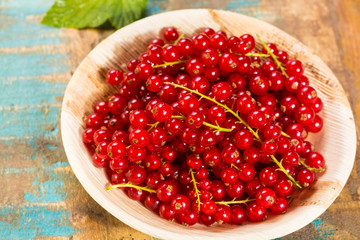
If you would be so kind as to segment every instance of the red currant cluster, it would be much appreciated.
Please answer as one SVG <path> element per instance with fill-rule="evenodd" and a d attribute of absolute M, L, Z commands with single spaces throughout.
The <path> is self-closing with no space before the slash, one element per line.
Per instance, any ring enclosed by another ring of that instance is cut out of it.
<path fill-rule="evenodd" d="M 322 129 L 322 120 L 317 114 L 322 110 L 322 102 L 303 74 L 301 61 L 288 59 L 288 54 L 271 43 L 266 44 L 259 39 L 259 51 L 255 50 L 255 38 L 248 34 L 228 37 L 226 33 L 208 28 L 190 38 L 180 36 L 175 28 L 166 28 L 163 34 L 166 43 L 161 39 L 154 39 L 149 42 L 146 52 L 137 59 L 129 60 L 127 73 L 119 70 L 110 70 L 105 77 L 110 85 L 119 85 L 119 92 L 109 97 L 108 101 L 100 101 L 95 105 L 94 112 L 86 117 L 86 128 L 83 134 L 83 142 L 94 149 L 93 160 L 94 166 L 106 168 L 112 185 L 106 189 L 121 188 L 132 199 L 140 201 L 148 208 L 156 212 L 164 219 L 173 220 L 186 225 L 192 225 L 198 222 L 207 225 L 218 223 L 240 224 L 244 221 L 263 221 L 269 211 L 274 214 L 284 213 L 288 207 L 288 202 L 295 188 L 308 187 L 315 179 L 315 173 L 324 171 L 325 160 L 321 154 L 313 151 L 311 142 L 305 140 L 310 132 L 316 133 Z"/>

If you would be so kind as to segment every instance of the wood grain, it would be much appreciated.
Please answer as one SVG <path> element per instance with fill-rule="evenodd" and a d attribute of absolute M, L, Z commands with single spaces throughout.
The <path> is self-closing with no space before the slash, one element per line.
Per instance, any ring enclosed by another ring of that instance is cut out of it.
<path fill-rule="evenodd" d="M 65 93 L 61 117 L 61 127 L 64 146 L 70 163 L 76 176 L 89 194 L 104 208 L 125 223 L 139 230 L 154 236 L 167 239 L 218 239 L 222 238 L 233 239 L 259 239 L 280 237 L 298 229 L 311 222 L 330 206 L 340 192 L 347 180 L 353 165 L 356 147 L 356 137 L 354 121 L 350 106 L 345 94 L 339 82 L 328 67 L 306 47 L 292 37 L 267 23 L 235 13 L 215 10 L 185 10 L 166 13 L 144 19 L 123 28 L 113 34 L 97 46 L 84 60 L 74 74 Z M 121 63 L 138 56 L 145 47 L 148 40 L 157 36 L 160 30 L 169 25 L 175 26 L 188 36 L 205 27 L 211 27 L 217 30 L 223 30 L 232 35 L 239 35 L 243 32 L 247 32 L 255 36 L 260 35 L 265 42 L 271 41 L 289 53 L 289 57 L 298 59 L 304 63 L 305 74 L 309 79 L 312 86 L 316 87 L 325 107 L 322 114 L 326 128 L 322 132 L 310 137 L 314 144 L 327 160 L 327 171 L 319 176 L 319 180 L 312 188 L 303 190 L 299 195 L 295 195 L 294 206 L 289 209 L 288 213 L 280 217 L 273 217 L 260 224 L 247 224 L 242 227 L 214 225 L 210 229 L 198 224 L 188 228 L 175 223 L 163 220 L 137 202 L 128 199 L 124 193 L 120 191 L 105 192 L 104 189 L 108 181 L 103 171 L 90 164 L 91 157 L 86 148 L 81 142 L 81 132 L 83 128 L 83 119 L 95 103 L 116 90 L 107 86 L 104 69 L 121 68 Z M 135 38 L 137 41 L 128 41 Z"/>

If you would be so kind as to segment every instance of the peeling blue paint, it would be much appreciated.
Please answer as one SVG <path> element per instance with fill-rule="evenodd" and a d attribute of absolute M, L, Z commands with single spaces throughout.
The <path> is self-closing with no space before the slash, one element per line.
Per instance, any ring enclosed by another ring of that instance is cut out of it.
<path fill-rule="evenodd" d="M 15 53 L 6 55 L 0 59 L 0 65 L 5 67 L 3 71 L 2 75 L 14 77 L 27 76 L 37 76 L 49 74 L 64 73 L 68 71 L 68 67 L 66 64 L 68 57 L 62 54 L 58 53 L 54 54 L 43 53 L 25 53 L 27 54 L 19 53 L 20 54 Z M 62 62 L 64 64 L 58 64 Z"/>
<path fill-rule="evenodd" d="M 57 162 L 52 165 L 53 166 L 45 167 L 44 166 L 38 167 L 19 168 L 0 168 L 0 175 L 11 174 L 29 173 L 33 173 L 41 171 L 42 172 L 45 174 L 56 169 L 57 168 L 65 167 L 69 166 L 69 163 L 67 162 Z"/>
<path fill-rule="evenodd" d="M 248 13 L 248 9 L 254 10 L 253 9 L 259 6 L 260 2 L 259 0 L 232 0 L 228 2 L 227 9 L 241 13 L 246 14 Z"/>
<path fill-rule="evenodd" d="M 61 163 L 57 163 L 43 170 L 45 176 L 48 176 L 49 180 L 41 182 L 36 177 L 32 184 L 33 187 L 31 189 L 36 191 L 36 193 L 31 193 L 26 191 L 24 195 L 24 201 L 32 203 L 55 203 L 60 202 L 65 200 L 67 196 L 66 192 L 62 191 L 64 183 L 58 173 L 54 173 L 54 169 L 58 167 L 67 166 L 66 164 Z"/>
<path fill-rule="evenodd" d="M 58 146 L 50 144 L 46 144 L 46 147 L 51 150 L 53 151 L 54 150 L 58 148 Z"/>
<path fill-rule="evenodd" d="M 2 68 L 0 75 L 1 89 L 5 94 L 0 94 L 0 137 L 5 138 L 11 136 L 19 139 L 25 136 L 44 136 L 51 139 L 57 135 L 57 128 L 53 131 L 45 131 L 45 127 L 56 122 L 60 109 L 59 105 L 53 106 L 57 102 L 56 97 L 62 96 L 66 86 L 66 83 L 56 83 L 39 80 L 39 76 L 44 75 L 68 72 L 69 68 L 67 63 L 68 56 L 55 52 L 54 54 L 47 53 L 43 50 L 41 51 L 22 53 L 8 53 L 3 55 L 0 59 L 0 64 Z M 48 8 L 53 4 L 53 0 L 38 0 L 34 1 L 22 0 L 13 1 L 11 0 L 0 1 L 1 16 L 0 14 L 0 22 L 3 23 L 0 29 L 0 48 L 7 48 L 24 47 L 46 45 L 53 46 L 56 50 L 56 44 L 63 42 L 60 37 L 61 30 L 45 26 L 38 23 L 41 18 L 37 15 L 45 13 Z"/>
<path fill-rule="evenodd" d="M 147 1 L 146 15 L 149 16 L 159 13 L 165 10 L 165 9 L 162 8 L 161 5 L 167 5 L 167 1 L 163 0 L 154 0 L 150 1 Z"/>
<path fill-rule="evenodd" d="M 0 47 L 14 47 L 23 46 L 28 47 L 30 46 L 56 44 L 61 43 L 59 36 L 60 29 L 53 28 L 38 24 L 38 21 L 42 18 L 27 19 L 31 16 L 35 17 L 37 15 L 44 14 L 49 7 L 55 2 L 51 0 L 38 0 L 34 1 L 22 0 L 1 0 L 0 5 L 1 12 L 0 21 L 3 25 L 0 31 Z"/>
<path fill-rule="evenodd" d="M 60 111 L 60 101 L 66 86 L 66 81 L 49 82 L 45 75 L 63 74 L 69 71 L 68 61 L 69 57 L 58 50 L 58 44 L 64 44 L 65 40 L 61 38 L 61 29 L 48 27 L 40 24 L 41 16 L 53 4 L 54 0 L 1 0 L 0 5 L 0 46 L 2 53 L 0 60 L 1 69 L 0 76 L 0 87 L 3 94 L 0 94 L 0 140 L 11 147 L 16 139 L 26 144 L 26 149 L 14 149 L 18 155 L 33 162 L 40 161 L 32 167 L 22 168 L 0 168 L 0 175 L 7 177 L 19 174 L 30 176 L 36 175 L 41 171 L 41 176 L 32 180 L 32 187 L 24 190 L 24 199 L 18 199 L 20 203 L 5 205 L 0 208 L 0 239 L 33 239 L 41 237 L 47 238 L 52 237 L 69 237 L 76 232 L 75 227 L 69 222 L 70 213 L 60 203 L 66 200 L 67 195 L 63 188 L 64 184 L 63 175 L 55 169 L 68 166 L 68 162 L 58 162 L 51 165 L 47 162 L 48 156 L 43 152 L 38 150 L 38 137 L 55 140 L 58 136 L 58 129 L 57 124 Z M 13 156 L 7 153 L 1 154 L 0 161 L 11 161 Z M 57 150 L 57 145 L 47 144 L 46 147 L 51 151 Z M 47 45 L 46 49 L 39 46 Z M 32 155 L 26 156 L 30 151 Z M 49 129 L 51 125 L 55 127 Z"/>
<path fill-rule="evenodd" d="M 24 206 L 19 208 L 11 206 L 6 206 L 0 209 L 0 219 L 6 219 L 7 215 L 16 213 L 18 217 L 17 219 L 13 219 L 6 221 L 0 221 L 0 239 L 34 239 L 38 237 L 69 237 L 75 233 L 75 230 L 70 227 L 71 225 L 69 221 L 69 213 L 62 209 L 57 207 L 29 206 Z"/>
<path fill-rule="evenodd" d="M 66 199 L 66 195 L 63 191 L 62 193 L 61 190 L 62 186 L 63 188 L 64 182 L 60 180 L 51 180 L 43 182 L 38 182 L 40 181 L 36 180 L 32 183 L 32 189 L 36 189 L 37 193 L 36 194 L 32 193 L 26 192 L 25 191 L 24 200 L 29 202 L 32 203 L 53 203 L 60 202 Z"/>
<path fill-rule="evenodd" d="M 311 223 L 311 224 L 315 226 L 317 233 L 319 234 L 317 238 L 315 238 L 313 239 L 320 240 L 324 240 L 328 239 L 328 236 L 330 236 L 334 235 L 334 231 L 332 230 L 324 230 L 323 228 L 325 224 L 323 220 L 319 218 L 315 220 Z"/>

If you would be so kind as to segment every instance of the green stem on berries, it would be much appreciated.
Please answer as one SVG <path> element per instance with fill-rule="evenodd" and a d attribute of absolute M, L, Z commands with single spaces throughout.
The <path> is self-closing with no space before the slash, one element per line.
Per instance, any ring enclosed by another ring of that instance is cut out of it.
<path fill-rule="evenodd" d="M 240 170 L 236 165 L 232 164 L 231 163 L 231 167 L 239 171 Z"/>
<path fill-rule="evenodd" d="M 245 56 L 254 57 L 269 57 L 270 55 L 269 54 L 255 53 L 250 52 L 246 54 L 245 55 Z"/>
<path fill-rule="evenodd" d="M 248 202 L 255 201 L 255 199 L 251 199 L 247 198 L 248 199 L 235 201 L 235 199 L 234 199 L 231 201 L 221 201 L 215 202 L 216 204 L 230 206 L 228 205 L 235 204 L 247 204 Z"/>
<path fill-rule="evenodd" d="M 240 122 L 240 123 L 244 124 L 251 133 L 255 136 L 256 140 L 262 143 L 262 141 L 257 132 L 246 122 L 236 113 L 231 109 L 227 106 L 218 102 L 214 99 L 207 96 L 197 91 L 188 88 L 178 84 L 176 84 L 172 82 L 165 82 L 165 84 L 169 84 L 179 88 L 181 88 L 197 95 L 214 103 L 223 108 L 237 118 Z M 295 179 L 290 176 L 279 162 L 275 157 L 276 156 L 271 155 L 271 157 L 278 166 L 282 172 L 287 175 L 290 180 L 294 182 L 294 184 L 300 188 L 301 188 L 301 186 Z"/>
<path fill-rule="evenodd" d="M 187 62 L 189 60 L 177 60 L 179 61 L 169 62 L 165 62 L 165 63 L 152 66 L 152 68 L 158 68 L 168 66 L 172 66 L 178 64 Z"/>
<path fill-rule="evenodd" d="M 232 129 L 224 128 L 220 127 L 219 125 L 215 125 L 205 122 L 203 122 L 203 126 L 204 125 L 213 129 L 217 129 L 214 131 L 230 132 L 234 129 L 230 128 Z"/>
<path fill-rule="evenodd" d="M 182 115 L 172 115 L 171 118 L 174 118 L 184 120 L 186 119 L 186 117 Z"/>
<path fill-rule="evenodd" d="M 281 71 L 284 76 L 288 78 L 288 76 L 285 70 L 285 69 L 280 61 L 278 59 L 276 55 L 275 57 L 275 54 L 271 52 L 270 48 L 260 39 L 259 35 L 257 35 L 258 40 L 259 40 L 268 53 L 272 58 L 276 64 L 277 66 Z"/>
<path fill-rule="evenodd" d="M 303 161 L 300 159 L 299 161 L 301 165 L 305 167 L 307 169 L 314 172 L 322 172 L 326 170 L 323 168 L 313 168 L 309 166 Z"/>
<path fill-rule="evenodd" d="M 118 184 L 112 185 L 110 186 L 105 189 L 107 191 L 115 188 L 122 187 L 129 187 L 144 191 L 146 191 L 152 193 L 156 193 L 156 190 L 151 189 L 147 187 L 143 187 L 139 186 L 129 183 L 125 183 L 123 184 Z"/>
<path fill-rule="evenodd" d="M 213 129 L 217 129 L 214 131 L 230 132 L 234 129 L 223 128 L 218 125 L 214 125 L 206 122 L 204 121 L 202 124 L 205 126 L 212 128 Z M 172 115 L 171 118 L 175 118 L 183 120 L 187 119 L 185 118 L 187 117 L 180 115 Z"/>
<path fill-rule="evenodd" d="M 281 130 L 281 135 L 287 137 L 287 138 L 291 138 L 291 136 L 290 136 L 286 133 L 282 131 Z"/>
<path fill-rule="evenodd" d="M 214 99 L 207 96 L 199 92 L 188 88 L 178 84 L 171 82 L 165 82 L 165 84 L 169 84 L 179 88 L 181 88 L 197 95 L 214 103 L 223 108 L 234 116 L 243 124 L 249 129 L 257 139 L 261 139 L 260 138 L 256 132 L 250 127 L 248 123 L 243 120 L 240 116 L 231 109 L 225 105 L 223 104 L 222 104 Z"/>
<path fill-rule="evenodd" d="M 194 174 L 193 169 L 189 168 L 191 169 L 189 170 L 191 175 L 192 180 L 190 181 L 193 183 L 195 192 L 197 196 L 198 206 L 198 211 L 200 211 L 201 202 L 200 197 L 200 191 L 198 189 Z"/>
<path fill-rule="evenodd" d="M 276 163 L 279 168 L 279 170 L 283 172 L 297 187 L 302 188 L 302 186 L 288 173 L 282 165 L 282 163 L 277 160 L 274 155 L 270 155 L 270 156 L 275 163 Z"/>
<path fill-rule="evenodd" d="M 148 124 L 149 127 L 150 125 L 150 128 L 146 131 L 150 132 L 153 128 L 157 127 L 160 122 L 156 122 L 152 124 Z"/>
<path fill-rule="evenodd" d="M 180 39 L 181 39 L 186 35 L 184 33 L 182 34 L 178 37 L 178 40 L 177 38 L 173 44 L 176 45 Z"/>

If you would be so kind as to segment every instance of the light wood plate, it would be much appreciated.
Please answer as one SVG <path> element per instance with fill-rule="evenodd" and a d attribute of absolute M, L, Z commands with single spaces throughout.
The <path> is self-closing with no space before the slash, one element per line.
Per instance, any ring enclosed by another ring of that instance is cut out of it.
<path fill-rule="evenodd" d="M 343 89 L 335 76 L 323 61 L 297 40 L 275 27 L 253 18 L 227 11 L 199 9 L 167 12 L 146 18 L 129 25 L 117 31 L 97 46 L 84 60 L 78 68 L 68 85 L 64 97 L 61 116 L 61 129 L 64 147 L 73 171 L 87 192 L 105 209 L 120 220 L 132 227 L 143 232 L 159 238 L 170 239 L 269 239 L 283 236 L 304 227 L 324 212 L 332 203 L 339 194 L 344 186 L 352 169 L 356 150 L 356 131 L 352 111 Z M 92 111 L 94 103 L 115 92 L 116 88 L 109 86 L 105 80 L 106 70 L 113 68 L 119 68 L 125 70 L 127 61 L 138 56 L 144 50 L 149 39 L 159 36 L 159 31 L 166 26 L 176 26 L 180 32 L 191 35 L 205 27 L 211 27 L 217 30 L 223 30 L 230 34 L 239 36 L 245 33 L 259 34 L 264 41 L 276 43 L 279 49 L 287 51 L 291 57 L 303 61 L 306 76 L 310 79 L 311 85 L 315 87 L 323 101 L 324 107 L 322 114 L 324 121 L 324 128 L 319 134 L 310 137 L 315 145 L 316 150 L 322 153 L 326 159 L 326 172 L 320 176 L 318 180 L 311 189 L 304 190 L 296 196 L 288 212 L 284 215 L 272 217 L 264 222 L 260 223 L 245 224 L 241 226 L 219 225 L 208 227 L 198 224 L 191 227 L 185 227 L 176 223 L 164 220 L 137 202 L 129 199 L 122 191 L 111 191 L 107 192 L 103 189 L 108 182 L 102 169 L 95 168 L 91 163 L 91 157 L 82 142 L 81 137 L 84 126 L 83 118 Z"/>

